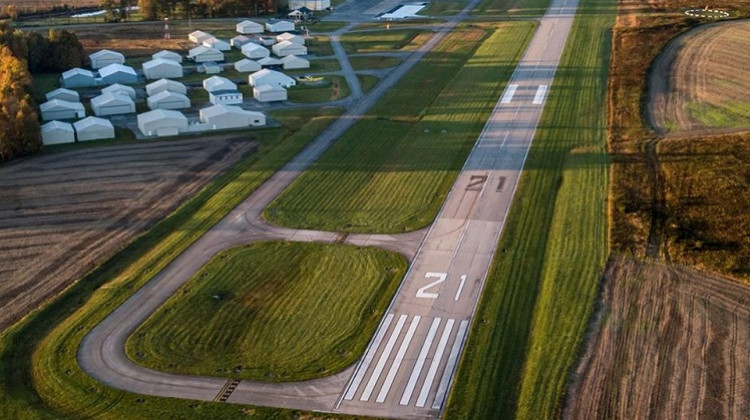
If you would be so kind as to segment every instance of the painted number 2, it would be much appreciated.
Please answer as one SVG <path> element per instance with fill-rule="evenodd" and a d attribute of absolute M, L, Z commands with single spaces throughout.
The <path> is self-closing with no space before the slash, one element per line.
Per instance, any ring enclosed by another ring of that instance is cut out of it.
<path fill-rule="evenodd" d="M 432 288 L 445 281 L 447 277 L 447 273 L 442 273 L 428 272 L 425 274 L 425 278 L 436 278 L 438 279 L 418 289 L 416 296 L 418 298 L 427 298 L 434 299 L 438 298 L 439 294 L 431 292 L 427 292 L 428 289 Z"/>

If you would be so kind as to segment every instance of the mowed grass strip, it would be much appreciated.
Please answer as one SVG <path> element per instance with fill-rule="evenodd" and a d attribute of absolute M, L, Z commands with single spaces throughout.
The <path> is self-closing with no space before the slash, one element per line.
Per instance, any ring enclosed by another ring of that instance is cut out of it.
<path fill-rule="evenodd" d="M 394 29 L 392 30 L 358 32 L 349 32 L 344 34 L 341 38 L 342 45 L 346 52 L 350 54 L 359 53 L 366 53 L 398 50 L 405 49 L 410 46 L 419 45 L 431 31 L 418 29 Z"/>
<path fill-rule="evenodd" d="M 448 36 L 407 75 L 362 119 L 349 130 L 283 194 L 266 210 L 265 216 L 274 223 L 295 227 L 358 232 L 402 232 L 424 227 L 433 220 L 512 71 L 531 34 L 534 24 L 526 21 L 488 26 L 462 26 Z"/>
<path fill-rule="evenodd" d="M 128 339 L 126 350 L 132 360 L 158 370 L 181 373 L 276 381 L 304 380 L 333 374 L 353 364 L 361 355 L 407 267 L 405 257 L 380 249 L 315 243 L 263 242 L 231 249 L 218 254 L 140 327 Z"/>
<path fill-rule="evenodd" d="M 555 418 L 559 413 L 563 392 L 596 299 L 598 282 L 607 256 L 606 204 L 608 175 L 608 156 L 606 152 L 606 99 L 607 75 L 614 1 L 583 0 L 553 85 L 511 210 L 454 385 L 445 416 L 449 419 L 475 419 L 506 418 L 534 419 Z"/>
<path fill-rule="evenodd" d="M 341 113 L 341 109 L 328 108 L 314 110 L 274 112 L 273 116 L 284 124 L 283 128 L 270 129 L 257 132 L 261 144 L 258 152 L 218 178 L 174 213 L 61 295 L 0 335 L 0 419 L 23 419 L 95 418 L 99 419 L 234 418 L 245 414 L 245 407 L 136 395 L 105 386 L 84 373 L 77 364 L 76 353 L 83 336 L 142 285 L 156 274 L 306 145 Z M 250 410 L 264 418 L 290 418 L 291 410 L 256 408 Z"/>

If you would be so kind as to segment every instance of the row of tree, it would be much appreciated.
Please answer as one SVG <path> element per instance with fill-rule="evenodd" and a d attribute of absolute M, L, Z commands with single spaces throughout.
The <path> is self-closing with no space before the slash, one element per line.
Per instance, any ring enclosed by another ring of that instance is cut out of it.
<path fill-rule="evenodd" d="M 138 0 L 139 10 L 147 21 L 166 17 L 171 18 L 210 17 L 231 17 L 253 15 L 262 15 L 277 12 L 277 0 Z M 106 2 L 115 0 L 102 0 Z"/>

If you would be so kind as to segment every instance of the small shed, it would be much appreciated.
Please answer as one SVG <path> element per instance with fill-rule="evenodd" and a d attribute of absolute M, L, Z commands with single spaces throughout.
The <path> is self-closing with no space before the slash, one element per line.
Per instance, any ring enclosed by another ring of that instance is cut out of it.
<path fill-rule="evenodd" d="M 136 107 L 134 102 L 128 95 L 104 93 L 91 99 L 92 110 L 96 116 L 118 115 L 132 113 L 136 113 Z"/>
<path fill-rule="evenodd" d="M 305 45 L 305 40 L 304 36 L 287 32 L 284 33 L 276 36 L 276 41 L 280 43 L 281 42 L 287 41 L 302 45 Z"/>
<path fill-rule="evenodd" d="M 282 41 L 272 46 L 273 53 L 277 56 L 282 57 L 290 55 L 307 55 L 307 48 L 303 45 L 295 43 L 288 41 Z"/>
<path fill-rule="evenodd" d="M 113 51 L 104 49 L 89 55 L 90 62 L 93 69 L 99 69 L 103 68 L 112 64 L 125 64 L 125 59 L 124 55 L 118 52 Z"/>
<path fill-rule="evenodd" d="M 254 59 L 255 60 L 270 56 L 270 53 L 268 49 L 258 44 L 254 43 L 248 43 L 241 47 L 241 51 L 244 56 L 250 59 Z"/>
<path fill-rule="evenodd" d="M 136 90 L 132 87 L 120 84 L 113 84 L 102 89 L 102 93 L 119 94 L 125 95 L 129 97 L 134 100 L 136 97 Z"/>
<path fill-rule="evenodd" d="M 188 126 L 188 120 L 181 112 L 173 110 L 166 110 L 158 109 L 137 115 L 137 124 L 142 133 L 147 136 L 167 136 L 176 135 L 187 130 Z"/>
<path fill-rule="evenodd" d="M 180 63 L 172 60 L 161 58 L 157 58 L 143 63 L 142 68 L 145 78 L 151 80 L 165 78 L 179 78 L 183 77 L 183 68 Z"/>
<path fill-rule="evenodd" d="M 146 85 L 145 89 L 148 96 L 152 96 L 160 92 L 165 91 L 169 91 L 183 94 L 187 94 L 187 88 L 184 84 L 180 82 L 167 79 L 161 79 Z"/>
<path fill-rule="evenodd" d="M 75 142 L 75 135 L 72 124 L 58 121 L 51 121 L 41 126 L 41 130 L 42 140 L 44 145 L 49 145 L 71 143 Z"/>
<path fill-rule="evenodd" d="M 197 30 L 192 32 L 188 35 L 188 39 L 192 42 L 199 44 L 200 44 L 205 40 L 209 38 L 214 37 L 209 33 L 203 31 Z"/>
<path fill-rule="evenodd" d="M 62 73 L 61 78 L 61 85 L 66 88 L 75 88 L 96 86 L 96 78 L 94 73 L 89 70 L 80 68 L 73 68 Z"/>
<path fill-rule="evenodd" d="M 270 19 L 266 22 L 265 27 L 268 32 L 276 33 L 280 33 L 295 30 L 295 24 L 291 21 L 276 19 Z"/>
<path fill-rule="evenodd" d="M 252 42 L 250 38 L 243 35 L 239 35 L 234 37 L 230 40 L 230 42 L 231 46 L 237 49 L 241 49 L 241 47 L 251 42 Z"/>
<path fill-rule="evenodd" d="M 289 0 L 288 5 L 290 10 L 294 10 L 303 8 L 307 8 L 313 11 L 321 11 L 330 8 L 331 4 L 331 0 Z"/>
<path fill-rule="evenodd" d="M 191 107 L 190 99 L 186 95 L 179 93 L 167 91 L 166 90 L 160 92 L 153 96 L 148 97 L 147 102 L 149 109 L 155 110 L 156 109 L 183 109 Z"/>
<path fill-rule="evenodd" d="M 202 64 L 199 70 L 199 71 L 206 74 L 218 74 L 222 72 L 224 68 L 220 65 L 214 62 L 207 62 Z"/>
<path fill-rule="evenodd" d="M 220 104 L 224 104 L 228 105 L 241 104 L 243 101 L 243 95 L 239 90 L 235 89 L 233 90 L 220 90 L 214 91 L 209 93 L 209 100 L 213 105 Z"/>
<path fill-rule="evenodd" d="M 236 106 L 218 104 L 200 110 L 200 121 L 209 125 L 210 129 L 224 129 L 241 128 L 251 126 L 265 126 L 265 115 L 259 112 L 248 111 Z"/>
<path fill-rule="evenodd" d="M 81 102 L 71 102 L 58 99 L 53 99 L 40 105 L 40 110 L 43 121 L 59 120 L 76 119 L 85 117 L 85 108 Z"/>
<path fill-rule="evenodd" d="M 209 92 L 224 90 L 237 90 L 237 85 L 228 79 L 220 76 L 213 76 L 203 80 L 202 85 L 205 90 Z"/>
<path fill-rule="evenodd" d="M 264 102 L 283 101 L 287 100 L 287 90 L 283 87 L 268 85 L 262 85 L 253 88 L 253 94 L 254 98 L 260 102 Z"/>
<path fill-rule="evenodd" d="M 293 10 L 287 14 L 287 18 L 297 21 L 303 21 L 309 19 L 313 17 L 313 11 L 305 7 L 300 7 L 300 8 Z"/>
<path fill-rule="evenodd" d="M 224 61 L 224 55 L 221 51 L 201 45 L 195 48 L 194 48 L 189 51 L 188 58 L 192 60 L 197 63 L 200 63 L 213 61 L 215 62 L 220 61 Z"/>
<path fill-rule="evenodd" d="M 77 134 L 78 141 L 86 141 L 115 138 L 115 130 L 113 125 L 109 120 L 92 116 L 89 116 L 72 124 Z"/>
<path fill-rule="evenodd" d="M 263 25 L 253 21 L 249 20 L 245 20 L 236 24 L 236 31 L 241 34 L 256 34 L 263 33 L 264 29 Z"/>
<path fill-rule="evenodd" d="M 253 72 L 261 70 L 261 66 L 258 62 L 248 59 L 243 59 L 234 63 L 234 69 L 239 72 Z"/>
<path fill-rule="evenodd" d="M 99 75 L 103 83 L 108 84 L 118 83 L 123 84 L 136 84 L 138 81 L 138 77 L 136 71 L 131 67 L 120 64 L 111 64 L 99 70 Z"/>
<path fill-rule="evenodd" d="M 221 51 L 229 51 L 231 48 L 230 44 L 227 42 L 214 37 L 203 40 L 202 45 Z"/>
<path fill-rule="evenodd" d="M 258 64 L 265 68 L 268 67 L 278 67 L 283 65 L 282 61 L 274 57 L 269 56 L 261 59 L 257 60 Z"/>
<path fill-rule="evenodd" d="M 310 68 L 310 62 L 306 59 L 294 55 L 291 55 L 281 58 L 282 65 L 284 70 L 302 69 L 306 69 Z"/>
<path fill-rule="evenodd" d="M 80 102 L 80 97 L 77 91 L 63 88 L 59 88 L 52 91 L 48 92 L 45 96 L 47 100 L 58 99 L 71 102 Z"/>
<path fill-rule="evenodd" d="M 280 72 L 268 69 L 264 69 L 248 75 L 248 83 L 252 86 L 258 86 L 267 85 L 278 86 L 286 88 L 292 87 L 296 85 L 296 81 L 292 78 Z"/>
<path fill-rule="evenodd" d="M 172 51 L 166 50 L 162 50 L 152 55 L 152 59 L 165 59 L 175 61 L 179 63 L 182 63 L 183 58 L 180 54 Z"/>

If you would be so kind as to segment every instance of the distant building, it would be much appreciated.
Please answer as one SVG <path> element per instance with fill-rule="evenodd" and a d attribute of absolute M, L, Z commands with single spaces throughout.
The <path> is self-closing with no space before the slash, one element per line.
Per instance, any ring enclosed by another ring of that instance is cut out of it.
<path fill-rule="evenodd" d="M 189 50 L 188 58 L 192 60 L 197 63 L 200 63 L 214 61 L 212 62 L 224 61 L 224 55 L 221 51 L 202 45 Z"/>
<path fill-rule="evenodd" d="M 125 59 L 124 55 L 118 52 L 113 51 L 105 49 L 89 55 L 90 62 L 93 69 L 100 69 L 112 64 L 121 64 L 121 65 L 125 63 Z"/>
<path fill-rule="evenodd" d="M 290 0 L 288 5 L 290 10 L 295 10 L 303 8 L 303 7 L 313 11 L 319 11 L 327 9 L 331 6 L 330 0 Z"/>
<path fill-rule="evenodd" d="M 232 105 L 241 104 L 243 101 L 243 97 L 242 93 L 238 90 L 220 90 L 220 91 L 209 92 L 209 102 L 215 105 L 219 104 Z"/>
<path fill-rule="evenodd" d="M 187 87 L 183 83 L 176 81 L 165 79 L 161 79 L 146 85 L 146 92 L 148 96 L 153 96 L 160 92 L 165 91 L 169 91 L 183 94 L 187 94 Z"/>
<path fill-rule="evenodd" d="M 63 88 L 59 88 L 52 91 L 48 92 L 45 96 L 48 101 L 54 99 L 58 99 L 71 102 L 80 102 L 80 95 L 76 91 Z"/>
<path fill-rule="evenodd" d="M 265 115 L 259 112 L 248 111 L 236 106 L 231 106 L 219 104 L 200 110 L 200 121 L 208 125 L 210 129 L 224 129 L 241 128 L 251 126 L 263 126 L 266 122 Z"/>
<path fill-rule="evenodd" d="M 143 63 L 142 68 L 145 78 L 151 80 L 165 78 L 179 78 L 183 77 L 183 68 L 180 63 L 169 59 L 157 58 Z"/>
<path fill-rule="evenodd" d="M 258 44 L 254 43 L 247 43 L 241 47 L 241 51 L 244 56 L 250 59 L 254 59 L 255 60 L 270 56 L 270 53 L 268 49 Z"/>
<path fill-rule="evenodd" d="M 203 40 L 202 45 L 221 51 L 229 51 L 231 48 L 230 44 L 227 42 L 214 37 Z"/>
<path fill-rule="evenodd" d="M 206 62 L 201 65 L 200 71 L 202 70 L 203 73 L 208 74 L 218 74 L 222 72 L 224 67 L 214 62 Z"/>
<path fill-rule="evenodd" d="M 198 30 L 192 32 L 188 35 L 188 39 L 192 42 L 197 43 L 195 44 L 200 44 L 205 40 L 214 36 L 209 33 L 208 33 Z"/>
<path fill-rule="evenodd" d="M 68 88 L 72 88 L 91 87 L 96 86 L 96 78 L 94 73 L 89 70 L 78 68 L 74 68 L 62 73 L 60 82 L 63 87 Z"/>
<path fill-rule="evenodd" d="M 267 57 L 257 60 L 258 64 L 260 64 L 262 68 L 275 67 L 279 67 L 283 65 L 282 61 L 274 57 Z"/>
<path fill-rule="evenodd" d="M 92 110 L 96 116 L 103 116 L 127 114 L 136 112 L 136 107 L 134 102 L 128 95 L 118 94 L 104 93 L 91 99 Z"/>
<path fill-rule="evenodd" d="M 296 85 L 296 81 L 292 78 L 280 72 L 268 69 L 264 69 L 248 75 L 248 83 L 252 86 L 258 86 L 267 85 L 278 86 L 286 88 L 292 87 Z"/>
<path fill-rule="evenodd" d="M 293 31 L 295 30 L 295 26 L 293 22 L 285 20 L 275 19 L 271 19 L 266 22 L 265 27 L 268 32 L 276 33 L 280 33 L 284 32 Z"/>
<path fill-rule="evenodd" d="M 305 7 L 300 7 L 300 8 L 293 10 L 287 14 L 287 17 L 296 21 L 304 21 L 313 17 L 313 11 Z"/>
<path fill-rule="evenodd" d="M 43 121 L 59 120 L 78 119 L 86 116 L 85 109 L 81 102 L 72 102 L 56 99 L 40 104 L 40 110 Z"/>
<path fill-rule="evenodd" d="M 272 46 L 273 53 L 277 56 L 282 57 L 290 55 L 307 55 L 307 48 L 303 45 L 296 43 L 288 41 L 282 41 Z"/>
<path fill-rule="evenodd" d="M 231 46 L 237 49 L 241 49 L 241 47 L 251 42 L 252 42 L 250 38 L 243 35 L 239 35 L 234 37 L 230 40 L 230 42 Z"/>
<path fill-rule="evenodd" d="M 165 59 L 175 61 L 179 63 L 182 63 L 183 58 L 180 54 L 172 51 L 166 50 L 162 50 L 152 55 L 153 60 L 154 59 Z"/>
<path fill-rule="evenodd" d="M 210 93 L 211 92 L 223 90 L 237 90 L 237 85 L 230 80 L 226 78 L 219 76 L 213 76 L 203 80 L 202 85 L 204 89 Z"/>
<path fill-rule="evenodd" d="M 284 70 L 302 69 L 306 69 L 310 68 L 310 62 L 303 58 L 292 55 L 281 58 L 282 65 Z"/>
<path fill-rule="evenodd" d="M 158 109 L 168 109 L 172 110 L 190 108 L 191 105 L 190 100 L 186 95 L 179 93 L 167 91 L 166 90 L 160 92 L 153 96 L 148 97 L 147 102 L 149 109 L 153 110 Z"/>
<path fill-rule="evenodd" d="M 110 121 L 106 119 L 90 116 L 73 123 L 76 133 L 78 141 L 86 141 L 115 138 L 115 131 L 114 127 Z"/>
<path fill-rule="evenodd" d="M 253 72 L 261 70 L 261 66 L 258 62 L 248 59 L 242 59 L 233 64 L 236 71 L 241 72 Z"/>
<path fill-rule="evenodd" d="M 263 25 L 253 21 L 246 20 L 236 24 L 236 31 L 241 34 L 258 34 L 263 33 L 264 29 Z"/>
<path fill-rule="evenodd" d="M 112 84 L 116 83 L 125 84 L 136 84 L 138 81 L 138 77 L 136 71 L 131 67 L 120 64 L 111 64 L 99 70 L 99 76 L 102 82 L 106 84 Z"/>
<path fill-rule="evenodd" d="M 301 35 L 286 32 L 276 36 L 276 41 L 280 43 L 280 42 L 287 41 L 298 44 L 303 45 L 305 45 L 305 38 Z"/>
<path fill-rule="evenodd" d="M 102 89 L 102 93 L 119 94 L 125 95 L 129 97 L 134 100 L 136 97 L 136 90 L 132 87 L 116 83 L 106 87 Z"/>
<path fill-rule="evenodd" d="M 41 130 L 42 140 L 44 145 L 49 145 L 71 143 L 75 142 L 75 133 L 71 124 L 58 121 L 51 121 L 41 126 Z"/>
<path fill-rule="evenodd" d="M 187 131 L 188 127 L 188 120 L 180 111 L 158 109 L 137 115 L 137 123 L 138 127 L 143 134 L 147 136 L 172 136 Z"/>
<path fill-rule="evenodd" d="M 283 101 L 287 100 L 287 91 L 284 87 L 268 85 L 265 85 L 257 86 L 253 88 L 253 94 L 254 98 L 260 102 L 264 102 Z"/>

